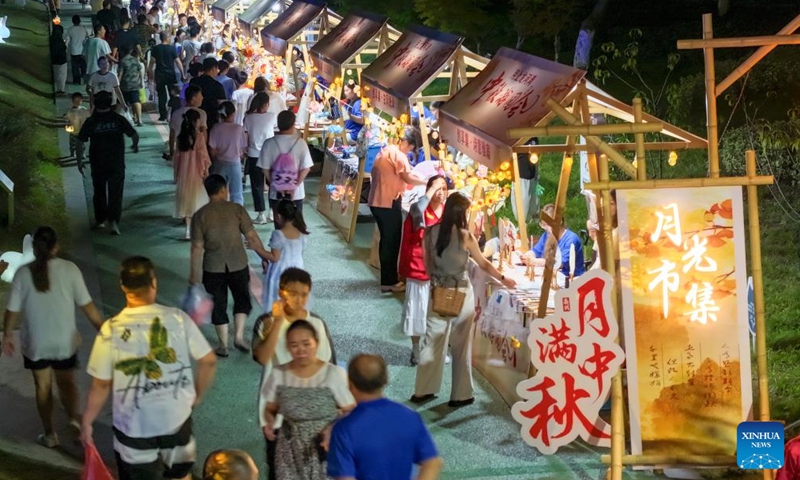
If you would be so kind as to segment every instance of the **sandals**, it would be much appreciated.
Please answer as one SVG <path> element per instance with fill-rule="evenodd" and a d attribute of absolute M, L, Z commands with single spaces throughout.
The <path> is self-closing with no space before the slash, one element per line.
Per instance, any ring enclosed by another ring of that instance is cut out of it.
<path fill-rule="evenodd" d="M 218 357 L 225 358 L 229 356 L 228 348 L 223 346 L 220 346 L 215 349 L 215 353 Z"/>

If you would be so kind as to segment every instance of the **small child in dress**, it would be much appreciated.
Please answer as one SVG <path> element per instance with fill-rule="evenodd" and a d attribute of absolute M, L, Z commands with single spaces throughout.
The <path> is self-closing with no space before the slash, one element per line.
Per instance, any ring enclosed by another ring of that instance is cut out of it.
<path fill-rule="evenodd" d="M 78 135 L 84 123 L 90 117 L 90 111 L 82 105 L 83 99 L 83 95 L 79 92 L 72 93 L 72 106 L 63 116 L 69 123 L 66 128 L 69 134 L 70 155 L 75 157 L 79 171 L 83 174 L 84 168 L 83 163 L 85 158 L 84 153 L 84 143 L 78 139 Z"/>
<path fill-rule="evenodd" d="M 177 174 L 175 218 L 183 218 L 186 227 L 185 239 L 190 239 L 191 223 L 192 215 L 209 201 L 204 185 L 204 178 L 208 175 L 211 164 L 206 145 L 205 134 L 200 128 L 200 114 L 198 110 L 190 109 L 184 113 L 180 132 L 177 138 L 177 149 L 175 160 Z"/>
<path fill-rule="evenodd" d="M 281 274 L 290 267 L 304 269 L 303 253 L 307 240 L 308 231 L 301 210 L 298 210 L 294 203 L 287 199 L 281 199 L 277 204 L 275 210 L 276 214 L 275 221 L 276 230 L 272 233 L 269 246 L 271 250 L 263 258 L 262 265 L 264 269 L 264 277 L 262 297 L 262 307 L 268 309 L 278 298 L 278 293 Z"/>

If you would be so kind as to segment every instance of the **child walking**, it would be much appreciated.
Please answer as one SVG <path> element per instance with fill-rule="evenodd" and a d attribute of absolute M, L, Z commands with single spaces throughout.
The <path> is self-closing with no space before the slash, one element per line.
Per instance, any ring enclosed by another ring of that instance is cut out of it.
<path fill-rule="evenodd" d="M 247 147 L 247 136 L 243 127 L 235 122 L 235 115 L 236 109 L 233 103 L 229 101 L 221 103 L 219 109 L 221 121 L 212 128 L 209 139 L 209 146 L 213 163 L 213 172 L 226 178 L 231 202 L 243 205 L 242 172 L 241 160 L 244 152 Z"/>
<path fill-rule="evenodd" d="M 64 118 L 68 121 L 67 130 L 69 133 L 70 154 L 76 158 L 78 169 L 83 175 L 84 167 L 83 163 L 85 158 L 84 151 L 84 143 L 78 139 L 78 135 L 84 123 L 90 117 L 90 111 L 82 105 L 83 100 L 83 96 L 80 92 L 76 92 L 71 95 L 72 104 L 71 108 L 64 114 Z"/>
<path fill-rule="evenodd" d="M 281 199 L 276 206 L 276 216 L 275 221 L 276 229 L 272 234 L 269 246 L 271 250 L 263 259 L 264 277 L 262 299 L 262 307 L 268 311 L 277 299 L 281 274 L 290 267 L 304 269 L 304 264 L 302 255 L 307 241 L 308 231 L 301 211 L 297 209 L 293 202 L 286 199 Z"/>
<path fill-rule="evenodd" d="M 184 114 L 180 133 L 177 138 L 177 154 L 174 160 L 177 172 L 176 189 L 176 201 L 175 218 L 182 218 L 185 223 L 185 239 L 190 239 L 191 219 L 195 212 L 208 203 L 209 199 L 205 190 L 203 180 L 207 175 L 211 164 L 206 146 L 205 135 L 200 129 L 200 114 L 197 110 L 189 109 Z"/>

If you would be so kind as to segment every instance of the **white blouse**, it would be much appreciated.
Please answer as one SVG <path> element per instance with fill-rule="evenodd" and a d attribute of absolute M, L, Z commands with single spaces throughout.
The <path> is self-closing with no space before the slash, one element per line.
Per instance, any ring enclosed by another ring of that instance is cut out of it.
<path fill-rule="evenodd" d="M 279 386 L 298 388 L 330 388 L 338 407 L 343 407 L 355 404 L 355 400 L 349 390 L 347 374 L 343 368 L 326 362 L 315 375 L 307 378 L 298 377 L 289 370 L 289 364 L 274 367 L 262 388 L 261 396 L 265 403 L 276 402 L 277 390 Z"/>

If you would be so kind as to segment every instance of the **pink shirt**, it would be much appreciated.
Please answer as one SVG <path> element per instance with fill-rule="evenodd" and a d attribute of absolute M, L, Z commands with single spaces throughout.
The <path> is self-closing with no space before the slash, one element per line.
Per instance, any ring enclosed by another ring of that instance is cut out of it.
<path fill-rule="evenodd" d="M 372 207 L 391 208 L 394 200 L 400 197 L 406 188 L 406 183 L 399 175 L 404 172 L 410 172 L 411 168 L 408 161 L 408 157 L 396 145 L 389 145 L 381 150 L 374 163 L 371 172 L 371 186 L 369 196 L 368 205 Z"/>
<path fill-rule="evenodd" d="M 212 128 L 209 139 L 209 147 L 217 151 L 217 155 L 212 159 L 215 161 L 238 163 L 240 162 L 244 150 L 247 146 L 246 134 L 244 129 L 240 124 L 224 122 L 216 125 Z"/>

